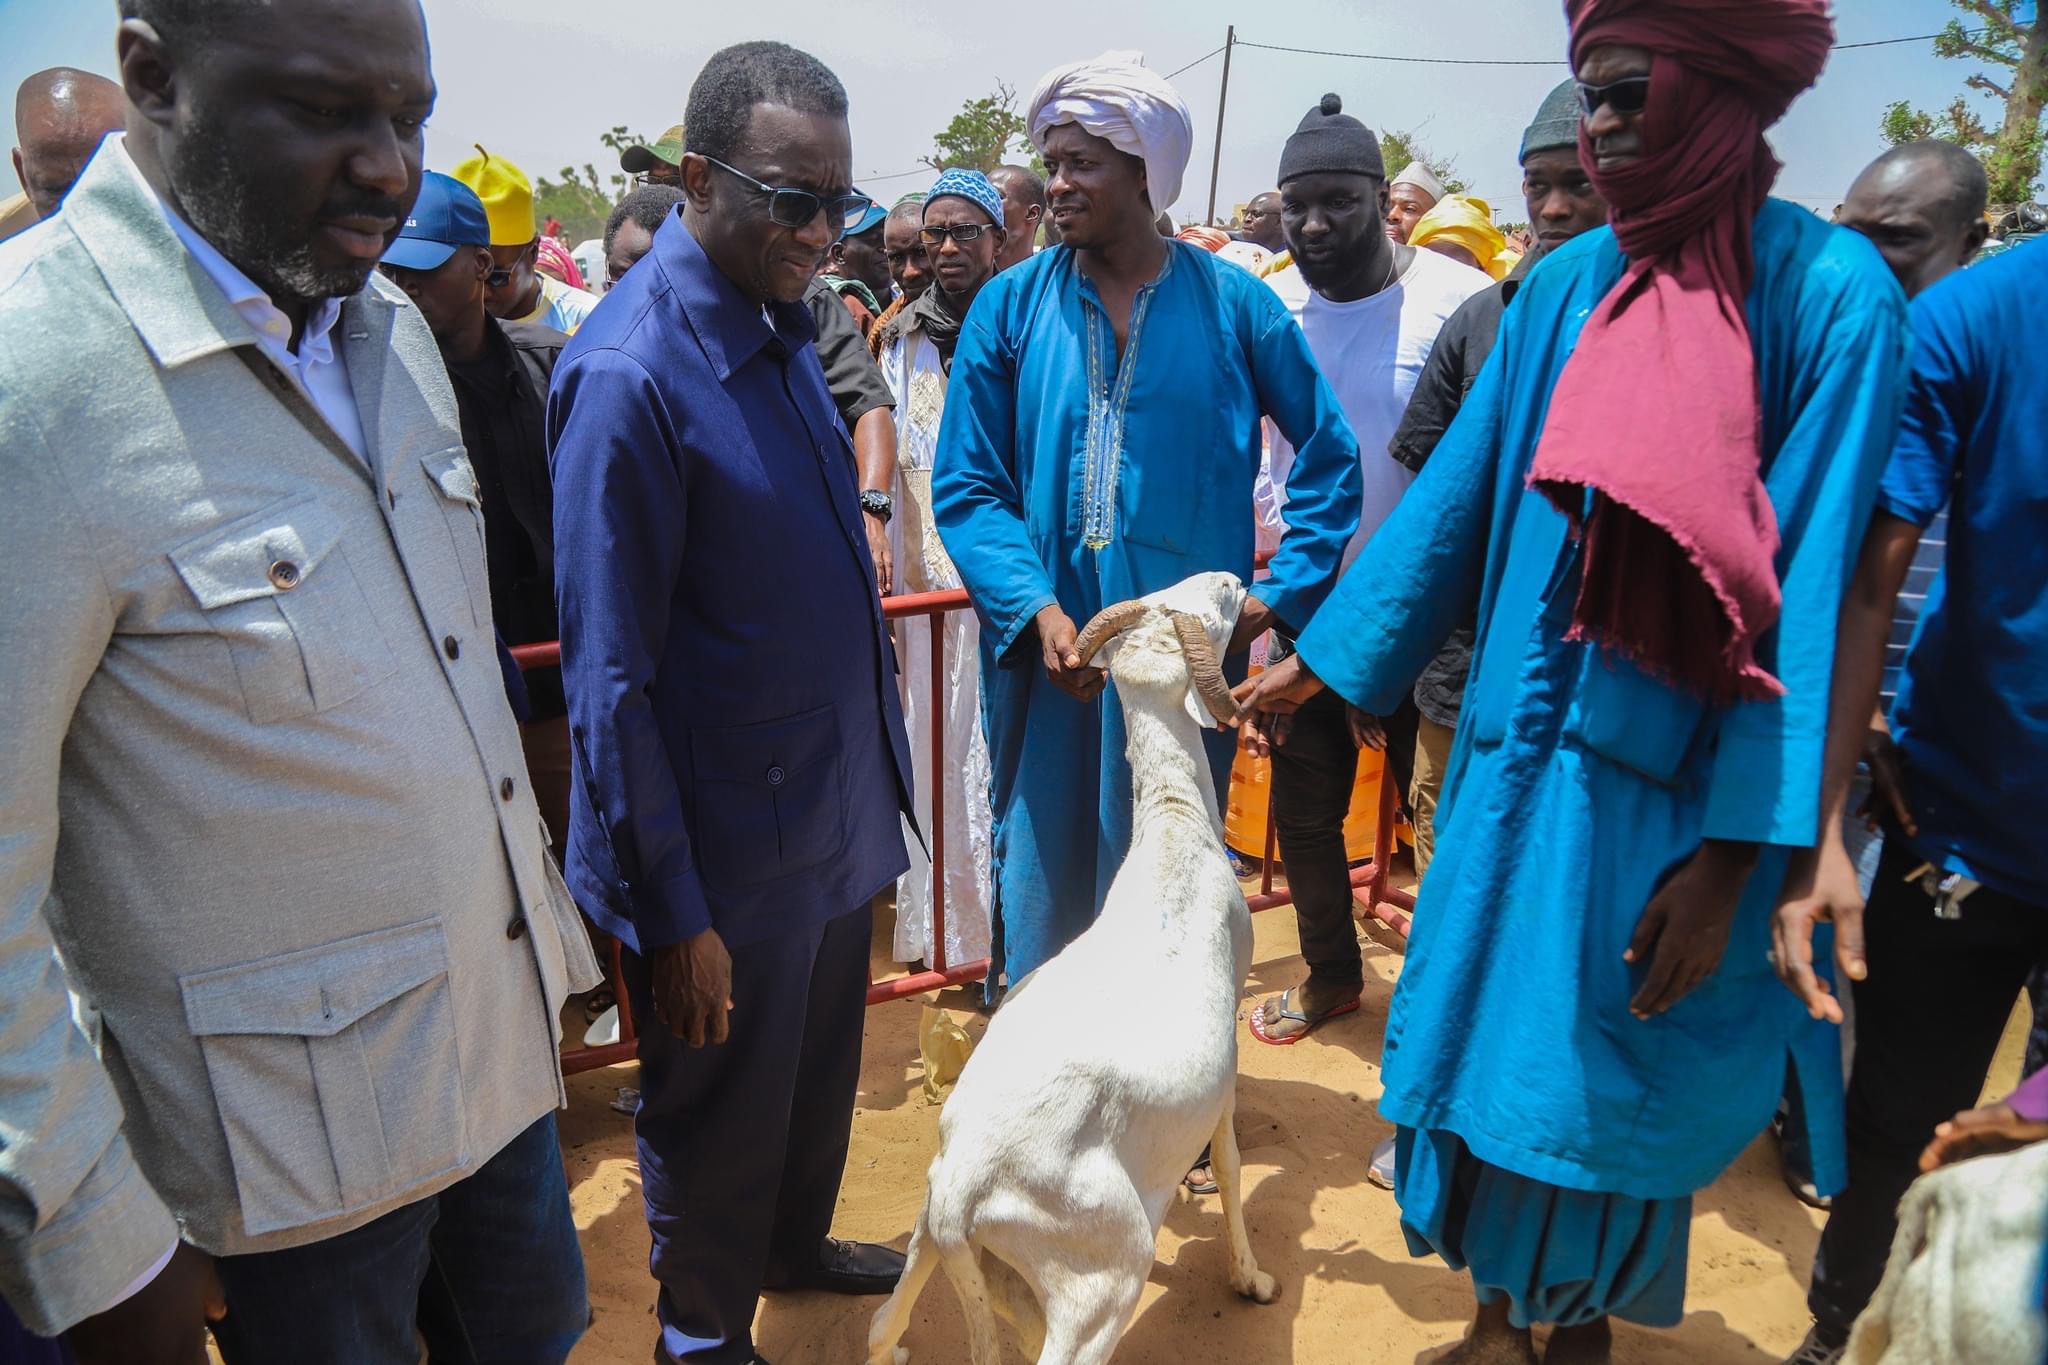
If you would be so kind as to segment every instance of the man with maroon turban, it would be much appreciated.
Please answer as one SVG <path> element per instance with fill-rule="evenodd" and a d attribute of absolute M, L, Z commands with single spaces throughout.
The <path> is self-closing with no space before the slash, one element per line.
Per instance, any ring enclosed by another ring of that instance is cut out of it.
<path fill-rule="evenodd" d="M 1438 814 L 1438 842 L 1386 1030 L 1382 1115 L 1397 1124 L 1396 1192 L 1411 1249 L 1470 1271 L 1480 1306 L 1471 1336 L 1447 1360 L 1533 1362 L 1530 1325 L 1550 1323 L 1549 1365 L 1610 1358 L 1610 1315 L 1659 1328 L 1680 1322 L 1692 1201 L 1766 1125 L 1779 1096 L 1787 1045 L 1805 1016 L 1776 984 L 1768 957 L 1773 906 L 1792 852 L 1815 844 L 1837 613 L 1898 418 L 1907 331 L 1901 292 L 1870 243 L 1767 195 L 1778 169 L 1763 134 L 1819 75 L 1833 35 L 1824 0 L 1569 0 L 1582 159 L 1613 220 L 1558 247 L 1526 278 L 1488 365 L 1418 479 L 1300 638 L 1298 654 L 1240 689 L 1258 730 L 1326 685 L 1369 714 L 1391 712 L 1451 631 L 1476 610 L 1474 661 Z"/>

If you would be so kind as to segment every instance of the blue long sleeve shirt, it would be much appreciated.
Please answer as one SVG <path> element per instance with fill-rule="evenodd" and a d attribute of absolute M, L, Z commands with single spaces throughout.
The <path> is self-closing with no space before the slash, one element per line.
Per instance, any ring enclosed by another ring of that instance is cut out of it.
<path fill-rule="evenodd" d="M 673 944 L 714 926 L 730 946 L 801 930 L 858 908 L 908 867 L 899 812 L 908 809 L 909 763 L 890 643 L 859 518 L 852 451 L 813 348 L 814 324 L 802 304 L 761 305 L 745 297 L 708 258 L 678 217 L 658 229 L 652 252 L 608 294 L 559 359 L 547 407 L 564 684 L 575 749 L 567 878 L 585 912 L 638 951 Z"/>

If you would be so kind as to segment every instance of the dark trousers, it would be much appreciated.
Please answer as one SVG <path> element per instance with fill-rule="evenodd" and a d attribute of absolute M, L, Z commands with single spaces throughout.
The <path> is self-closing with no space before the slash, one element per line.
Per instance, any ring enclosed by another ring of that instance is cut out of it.
<path fill-rule="evenodd" d="M 829 1229 L 843 1175 L 858 1084 L 871 926 L 871 911 L 865 906 L 806 932 L 734 948 L 730 1036 L 725 1044 L 692 1049 L 661 1025 L 654 1012 L 646 961 L 628 953 L 623 970 L 640 1031 L 641 1093 L 636 1128 L 661 1333 L 656 1361 L 747 1362 L 753 1358 L 751 1328 L 762 1284 L 815 1265 Z"/>
<path fill-rule="evenodd" d="M 1356 779 L 1359 753 L 1350 736 L 1345 701 L 1327 688 L 1296 711 L 1284 743 L 1272 751 L 1273 822 L 1296 912 L 1301 950 L 1317 989 L 1351 993 L 1362 987 L 1362 958 L 1352 916 L 1352 892 L 1343 828 Z"/>
<path fill-rule="evenodd" d="M 590 1320 L 583 1264 L 571 1213 L 553 1114 L 534 1124 L 467 1179 L 346 1234 L 287 1250 L 221 1258 L 216 1264 L 229 1307 L 227 1317 L 212 1329 L 226 1365 L 417 1365 L 422 1337 L 432 1365 L 560 1365 Z"/>
<path fill-rule="evenodd" d="M 1917 1160 L 1937 1124 L 1977 1104 L 1996 1048 L 2023 984 L 2048 953 L 2048 908 L 1982 888 L 1963 901 L 1960 920 L 1936 919 L 1931 896 L 1902 878 L 1922 860 L 1899 838 L 1888 838 L 1864 917 L 1868 978 L 1854 984 L 1856 1051 L 1847 1100 L 1848 1186 L 1835 1200 L 1817 1255 L 1809 1305 L 1820 1325 L 1832 1334 L 1846 1333 L 1881 1281 L 1895 1232 L 1897 1203 L 1918 1172 Z"/>

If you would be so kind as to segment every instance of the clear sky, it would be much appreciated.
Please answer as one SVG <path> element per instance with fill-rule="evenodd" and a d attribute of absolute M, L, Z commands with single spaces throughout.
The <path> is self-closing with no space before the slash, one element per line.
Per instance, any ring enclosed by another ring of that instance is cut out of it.
<path fill-rule="evenodd" d="M 1304 48 L 1433 57 L 1558 60 L 1557 67 L 1444 68 L 1238 48 L 1232 74 L 1218 197 L 1220 213 L 1269 185 L 1284 137 L 1326 90 L 1371 126 L 1413 129 L 1508 217 L 1517 217 L 1519 135 L 1548 88 L 1565 75 L 1562 5 L 1549 0 L 1302 0 L 1270 7 L 1217 0 L 1050 0 L 981 5 L 974 0 L 785 0 L 777 5 L 671 0 L 424 0 L 442 99 L 428 130 L 429 166 L 443 169 L 480 142 L 537 176 L 606 157 L 597 133 L 619 123 L 652 135 L 681 119 L 690 81 L 712 50 L 740 39 L 779 38 L 814 52 L 834 68 L 850 91 L 857 180 L 880 200 L 923 187 L 932 174 L 917 167 L 960 103 L 1008 82 L 1024 100 L 1044 69 L 1112 47 L 1140 49 L 1154 68 L 1167 73 L 1220 46 L 1230 23 L 1245 41 Z M 1882 144 L 1877 132 L 1882 107 L 1899 97 L 1938 107 L 1960 92 L 1970 66 L 1936 59 L 1926 43 L 1835 53 L 1826 74 L 1772 136 L 1786 167 L 1778 192 L 1828 210 Z M 47 65 L 68 64 L 111 74 L 116 0 L 0 0 L 0 92 Z M 1197 124 L 1194 153 L 1176 217 L 1199 217 L 1207 200 L 1222 62 L 1218 56 L 1176 78 Z M 1847 0 L 1838 21 L 1840 42 L 1857 42 L 1936 32 L 1954 12 L 1944 0 Z"/>

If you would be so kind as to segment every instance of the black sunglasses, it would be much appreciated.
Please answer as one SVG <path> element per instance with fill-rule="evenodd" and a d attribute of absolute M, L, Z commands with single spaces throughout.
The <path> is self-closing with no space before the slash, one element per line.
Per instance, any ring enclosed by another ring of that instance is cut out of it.
<path fill-rule="evenodd" d="M 1646 108 L 1651 81 L 1647 75 L 1626 78 L 1598 86 L 1580 83 L 1576 86 L 1582 114 L 1589 119 L 1595 116 L 1603 106 L 1611 108 L 1617 115 L 1637 115 Z"/>
<path fill-rule="evenodd" d="M 843 235 L 849 225 L 857 221 L 873 206 L 873 201 L 864 195 L 854 194 L 826 197 L 807 190 L 771 186 L 717 159 L 705 156 L 706 161 L 742 181 L 758 192 L 768 196 L 768 217 L 777 225 L 790 228 L 807 228 L 822 211 L 835 236 Z"/>
<path fill-rule="evenodd" d="M 964 244 L 975 240 L 992 229 L 992 225 L 966 223 L 945 227 L 924 227 L 919 230 L 919 239 L 928 250 L 938 250 L 949 237 L 957 243 Z"/>

